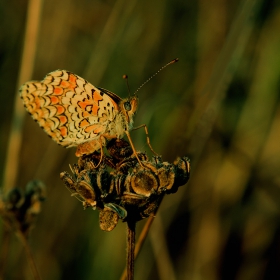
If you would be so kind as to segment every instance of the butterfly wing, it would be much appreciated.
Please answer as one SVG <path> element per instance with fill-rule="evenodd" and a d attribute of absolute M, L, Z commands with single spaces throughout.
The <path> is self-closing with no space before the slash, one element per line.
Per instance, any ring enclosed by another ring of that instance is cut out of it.
<path fill-rule="evenodd" d="M 118 105 L 121 100 L 122 102 L 122 100 L 119 96 L 112 92 L 106 89 L 99 87 L 98 88 L 99 90 L 109 96 L 110 96 Z"/>
<path fill-rule="evenodd" d="M 27 110 L 31 115 L 52 139 L 62 146 L 69 147 L 76 146 L 83 143 L 96 139 L 105 132 L 108 125 L 114 118 L 118 111 L 118 104 L 120 97 L 113 99 L 114 94 L 106 94 L 106 90 L 103 91 L 95 87 L 84 79 L 66 70 L 57 70 L 48 74 L 42 82 L 33 81 L 23 84 L 20 90 L 22 100 Z"/>

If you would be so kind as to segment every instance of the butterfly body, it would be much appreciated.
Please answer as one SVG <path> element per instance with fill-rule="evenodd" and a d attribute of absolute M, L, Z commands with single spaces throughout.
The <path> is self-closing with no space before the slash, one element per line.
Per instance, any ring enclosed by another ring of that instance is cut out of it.
<path fill-rule="evenodd" d="M 80 156 L 94 152 L 105 146 L 108 139 L 115 138 L 122 138 L 124 134 L 132 128 L 133 124 L 133 117 L 137 110 L 138 100 L 136 96 L 130 98 L 124 99 L 109 91 L 104 89 L 95 87 L 84 79 L 66 70 L 57 70 L 48 74 L 43 81 L 39 82 L 35 81 L 31 81 L 23 84 L 20 90 L 22 100 L 26 109 L 31 115 L 52 139 L 59 144 L 65 147 L 71 147 L 78 146 L 76 155 Z"/>

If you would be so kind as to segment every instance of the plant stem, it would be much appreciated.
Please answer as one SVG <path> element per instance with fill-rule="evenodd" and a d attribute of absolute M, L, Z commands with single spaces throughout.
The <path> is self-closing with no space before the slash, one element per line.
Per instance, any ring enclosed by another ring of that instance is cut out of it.
<path fill-rule="evenodd" d="M 143 228 L 141 232 L 138 240 L 136 246 L 135 244 L 134 256 L 134 260 L 136 259 L 145 240 L 152 224 L 155 217 L 157 211 L 155 211 L 154 215 L 149 217 Z M 120 279 L 121 280 L 125 280 L 127 276 L 127 270 L 124 269 L 124 270 Z"/>
<path fill-rule="evenodd" d="M 128 222 L 127 220 L 127 280 L 133 280 L 134 278 L 134 259 L 135 241 L 135 234 L 136 222 L 132 220 L 133 221 L 129 220 Z"/>

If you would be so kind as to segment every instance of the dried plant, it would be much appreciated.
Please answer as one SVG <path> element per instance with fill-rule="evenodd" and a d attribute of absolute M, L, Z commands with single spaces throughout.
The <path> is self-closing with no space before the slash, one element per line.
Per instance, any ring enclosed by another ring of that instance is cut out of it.
<path fill-rule="evenodd" d="M 0 195 L 0 211 L 1 215 L 7 226 L 14 231 L 20 231 L 24 236 L 29 237 L 30 232 L 33 227 L 37 217 L 41 210 L 41 205 L 42 201 L 44 201 L 46 196 L 45 191 L 45 187 L 43 183 L 39 181 L 34 180 L 27 184 L 25 192 L 18 188 L 11 189 L 6 195 Z"/>
<path fill-rule="evenodd" d="M 136 222 L 150 216 L 154 216 L 165 194 L 175 193 L 179 187 L 187 183 L 190 173 L 190 162 L 187 157 L 179 158 L 172 164 L 162 161 L 161 157 L 154 156 L 150 161 L 145 153 L 137 152 L 137 159 L 134 153 L 128 142 L 122 139 L 113 139 L 107 144 L 108 155 L 96 152 L 90 155 L 84 156 L 79 158 L 77 164 L 72 165 L 73 178 L 68 172 L 62 172 L 60 176 L 70 193 L 82 202 L 84 208 L 90 207 L 99 211 L 99 220 L 100 228 L 105 231 L 112 231 L 115 227 L 120 219 L 127 223 L 128 227 L 127 256 L 127 271 L 128 279 L 133 279 L 134 261 L 135 233 L 135 226 Z M 96 168 L 97 164 L 101 161 L 101 164 Z M 137 161 L 141 158 L 141 163 Z"/>
<path fill-rule="evenodd" d="M 24 247 L 34 278 L 35 279 L 40 279 L 39 273 L 36 266 L 29 246 L 27 240 L 33 227 L 37 217 L 41 210 L 42 201 L 44 201 L 46 196 L 44 183 L 35 180 L 28 183 L 24 192 L 18 188 L 11 189 L 7 194 L 1 194 L 0 199 L 0 214 L 4 223 L 6 227 L 9 231 L 14 232 L 21 242 Z"/>

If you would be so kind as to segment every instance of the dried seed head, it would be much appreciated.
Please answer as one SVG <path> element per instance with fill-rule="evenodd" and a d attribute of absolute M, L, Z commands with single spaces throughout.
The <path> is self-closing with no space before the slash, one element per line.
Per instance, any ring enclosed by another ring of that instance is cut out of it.
<path fill-rule="evenodd" d="M 127 211 L 122 207 L 117 204 L 113 203 L 106 203 L 108 204 L 104 204 L 104 208 L 107 208 L 114 212 L 118 214 L 119 218 L 124 219 L 127 217 Z"/>
<path fill-rule="evenodd" d="M 68 189 L 74 194 L 79 197 L 85 207 L 89 206 L 96 207 L 100 212 L 100 226 L 102 230 L 111 231 L 116 225 L 119 218 L 124 221 L 133 219 L 137 221 L 154 214 L 159 206 L 164 195 L 176 192 L 180 186 L 186 183 L 189 179 L 190 167 L 190 163 L 188 157 L 179 158 L 172 164 L 167 162 L 163 162 L 160 156 L 155 156 L 150 161 L 145 153 L 137 152 L 137 156 L 141 161 L 140 165 L 127 141 L 120 139 L 114 139 L 108 143 L 107 148 L 109 155 L 103 155 L 101 163 L 96 169 L 96 162 L 100 161 L 102 155 L 95 153 L 79 158 L 78 165 L 73 165 L 74 181 L 69 174 L 65 172 L 61 173 L 61 177 Z M 111 172 L 108 168 L 112 168 Z"/>
<path fill-rule="evenodd" d="M 106 231 L 112 231 L 116 226 L 118 222 L 119 216 L 118 218 L 118 214 L 111 210 L 107 208 L 102 209 L 104 210 L 100 210 L 99 215 L 99 223 L 101 230 Z"/>
<path fill-rule="evenodd" d="M 110 155 L 115 159 L 119 161 L 120 161 L 131 156 L 133 153 L 132 149 L 129 143 L 126 141 L 122 139 L 118 139 L 114 138 L 108 143 L 106 147 Z"/>
<path fill-rule="evenodd" d="M 33 180 L 26 185 L 25 191 L 17 188 L 12 189 L 5 195 L 0 195 L 0 213 L 2 217 L 10 228 L 16 231 L 20 231 L 26 236 L 29 234 L 41 209 L 41 205 L 46 196 L 46 192 L 45 187 L 41 182 L 37 180 Z"/>
<path fill-rule="evenodd" d="M 142 170 L 140 171 L 132 174 L 131 179 L 131 187 L 133 191 L 137 194 L 142 195 L 148 197 L 157 190 L 158 186 L 157 178 L 156 178 L 155 174 L 151 172 L 148 170 Z"/>
<path fill-rule="evenodd" d="M 11 210 L 20 208 L 23 204 L 25 200 L 24 194 L 22 190 L 17 188 L 12 188 L 7 194 L 5 200 L 5 206 L 7 210 Z"/>
<path fill-rule="evenodd" d="M 65 171 L 60 173 L 60 177 L 69 191 L 72 193 L 76 193 L 77 192 L 76 189 L 76 183 L 68 172 Z"/>
<path fill-rule="evenodd" d="M 168 165 L 164 165 L 164 166 L 158 169 L 158 178 L 160 183 L 159 184 L 159 191 L 166 191 L 166 190 L 170 191 L 172 188 L 174 184 L 175 178 L 175 169 L 173 165 L 169 164 Z"/>
<path fill-rule="evenodd" d="M 111 181 L 112 180 L 111 176 L 108 171 L 104 168 L 100 168 L 98 172 L 96 174 L 96 182 L 97 186 L 99 189 L 102 196 L 106 197 L 108 194 L 110 189 Z"/>
<path fill-rule="evenodd" d="M 97 202 L 97 197 L 95 192 L 91 185 L 90 186 L 89 182 L 82 180 L 77 185 L 77 191 L 79 195 L 83 198 L 85 208 L 86 207 L 90 206 L 92 207 L 96 207 Z"/>
<path fill-rule="evenodd" d="M 177 158 L 174 163 L 174 164 L 176 171 L 176 176 L 173 189 L 173 192 L 176 192 L 179 186 L 181 186 L 187 183 L 189 179 L 190 175 L 190 159 L 187 157 L 183 157 L 181 158 Z"/>

